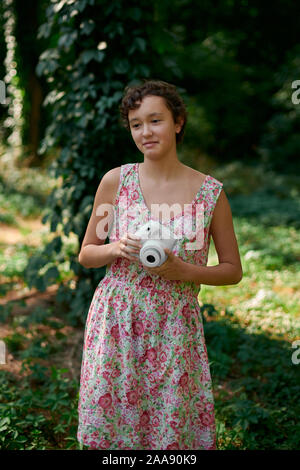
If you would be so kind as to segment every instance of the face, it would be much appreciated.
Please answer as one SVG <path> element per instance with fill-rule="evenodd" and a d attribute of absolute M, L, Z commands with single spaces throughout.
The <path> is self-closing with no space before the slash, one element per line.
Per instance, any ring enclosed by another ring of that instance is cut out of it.
<path fill-rule="evenodd" d="M 159 96 L 145 96 L 137 109 L 129 111 L 128 118 L 132 137 L 139 150 L 144 154 L 150 157 L 163 156 L 176 151 L 176 133 L 180 132 L 183 121 L 181 118 L 178 124 L 174 123 L 172 112 L 166 106 L 164 98 Z"/>

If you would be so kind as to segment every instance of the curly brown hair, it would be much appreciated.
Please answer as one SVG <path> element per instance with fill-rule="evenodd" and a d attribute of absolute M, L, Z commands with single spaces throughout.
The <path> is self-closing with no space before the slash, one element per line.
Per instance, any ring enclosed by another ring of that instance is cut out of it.
<path fill-rule="evenodd" d="M 176 86 L 160 80 L 147 79 L 143 79 L 144 83 L 126 87 L 124 93 L 121 103 L 119 107 L 121 118 L 120 124 L 128 130 L 130 130 L 130 127 L 128 117 L 129 110 L 137 109 L 140 105 L 136 102 L 141 102 L 144 97 L 148 95 L 160 96 L 165 99 L 166 105 L 171 112 L 173 116 L 174 123 L 178 123 L 178 117 L 183 118 L 183 124 L 179 133 L 176 133 L 176 144 L 181 143 L 183 140 L 184 133 L 187 120 L 187 112 L 185 104 L 177 91 Z"/>

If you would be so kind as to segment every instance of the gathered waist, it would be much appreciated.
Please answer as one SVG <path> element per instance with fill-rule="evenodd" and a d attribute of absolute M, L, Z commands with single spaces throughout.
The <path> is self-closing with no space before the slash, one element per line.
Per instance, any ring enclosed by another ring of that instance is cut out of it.
<path fill-rule="evenodd" d="M 126 272 L 121 271 L 113 272 L 110 267 L 104 278 L 100 281 L 101 285 L 106 286 L 117 284 L 124 288 L 132 291 L 139 290 L 143 290 L 147 291 L 152 295 L 158 294 L 163 297 L 172 295 L 173 296 L 190 296 L 194 298 L 199 294 L 200 287 L 191 282 L 186 282 L 174 280 L 169 280 L 161 278 L 159 275 L 151 274 L 143 270 L 134 272 L 130 271 Z"/>

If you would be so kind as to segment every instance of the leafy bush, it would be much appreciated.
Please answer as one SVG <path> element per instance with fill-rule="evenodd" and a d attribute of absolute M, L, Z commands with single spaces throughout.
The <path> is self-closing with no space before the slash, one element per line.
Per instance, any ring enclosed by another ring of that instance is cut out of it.
<path fill-rule="evenodd" d="M 110 169 L 133 159 L 134 145 L 130 143 L 126 131 L 120 125 L 118 108 L 126 85 L 141 79 L 159 71 L 160 77 L 166 72 L 172 74 L 172 65 L 165 61 L 162 53 L 167 52 L 170 43 L 168 33 L 161 28 L 159 16 L 155 15 L 155 5 L 144 0 L 131 2 L 130 5 L 116 1 L 76 0 L 72 2 L 50 3 L 46 12 L 47 21 L 39 28 L 39 37 L 48 42 L 48 47 L 41 55 L 36 70 L 37 74 L 51 80 L 52 91 L 45 98 L 44 105 L 51 105 L 53 118 L 39 149 L 40 155 L 60 147 L 60 154 L 51 166 L 50 174 L 62 181 L 61 186 L 54 189 L 48 199 L 43 221 L 50 223 L 50 230 L 54 232 L 60 227 L 66 237 L 71 233 L 76 234 L 80 246 L 83 239 L 97 186 L 104 173 Z M 105 268 L 88 270 L 80 266 L 77 260 L 78 251 L 66 255 L 70 263 L 70 269 L 76 277 L 76 288 L 71 290 L 68 282 L 61 284 L 57 298 L 68 305 L 69 317 L 74 324 L 83 322 L 92 293 L 100 279 L 105 273 Z M 30 259 L 25 273 L 29 285 L 43 290 L 46 286 L 60 281 L 58 265 L 61 261 L 61 235 Z M 40 268 L 49 264 L 49 269 L 41 274 Z M 158 48 L 161 55 L 157 55 Z"/>

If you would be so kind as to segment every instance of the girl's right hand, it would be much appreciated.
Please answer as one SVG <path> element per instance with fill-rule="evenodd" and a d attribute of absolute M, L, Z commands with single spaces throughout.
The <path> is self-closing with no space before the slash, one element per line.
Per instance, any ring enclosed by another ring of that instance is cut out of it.
<path fill-rule="evenodd" d="M 139 240 L 141 239 L 134 235 L 127 232 L 119 241 L 115 242 L 115 246 L 114 255 L 116 257 L 122 257 L 127 259 L 131 261 L 139 261 L 139 257 L 132 256 L 133 253 L 138 255 L 142 246 L 142 244 Z"/>

